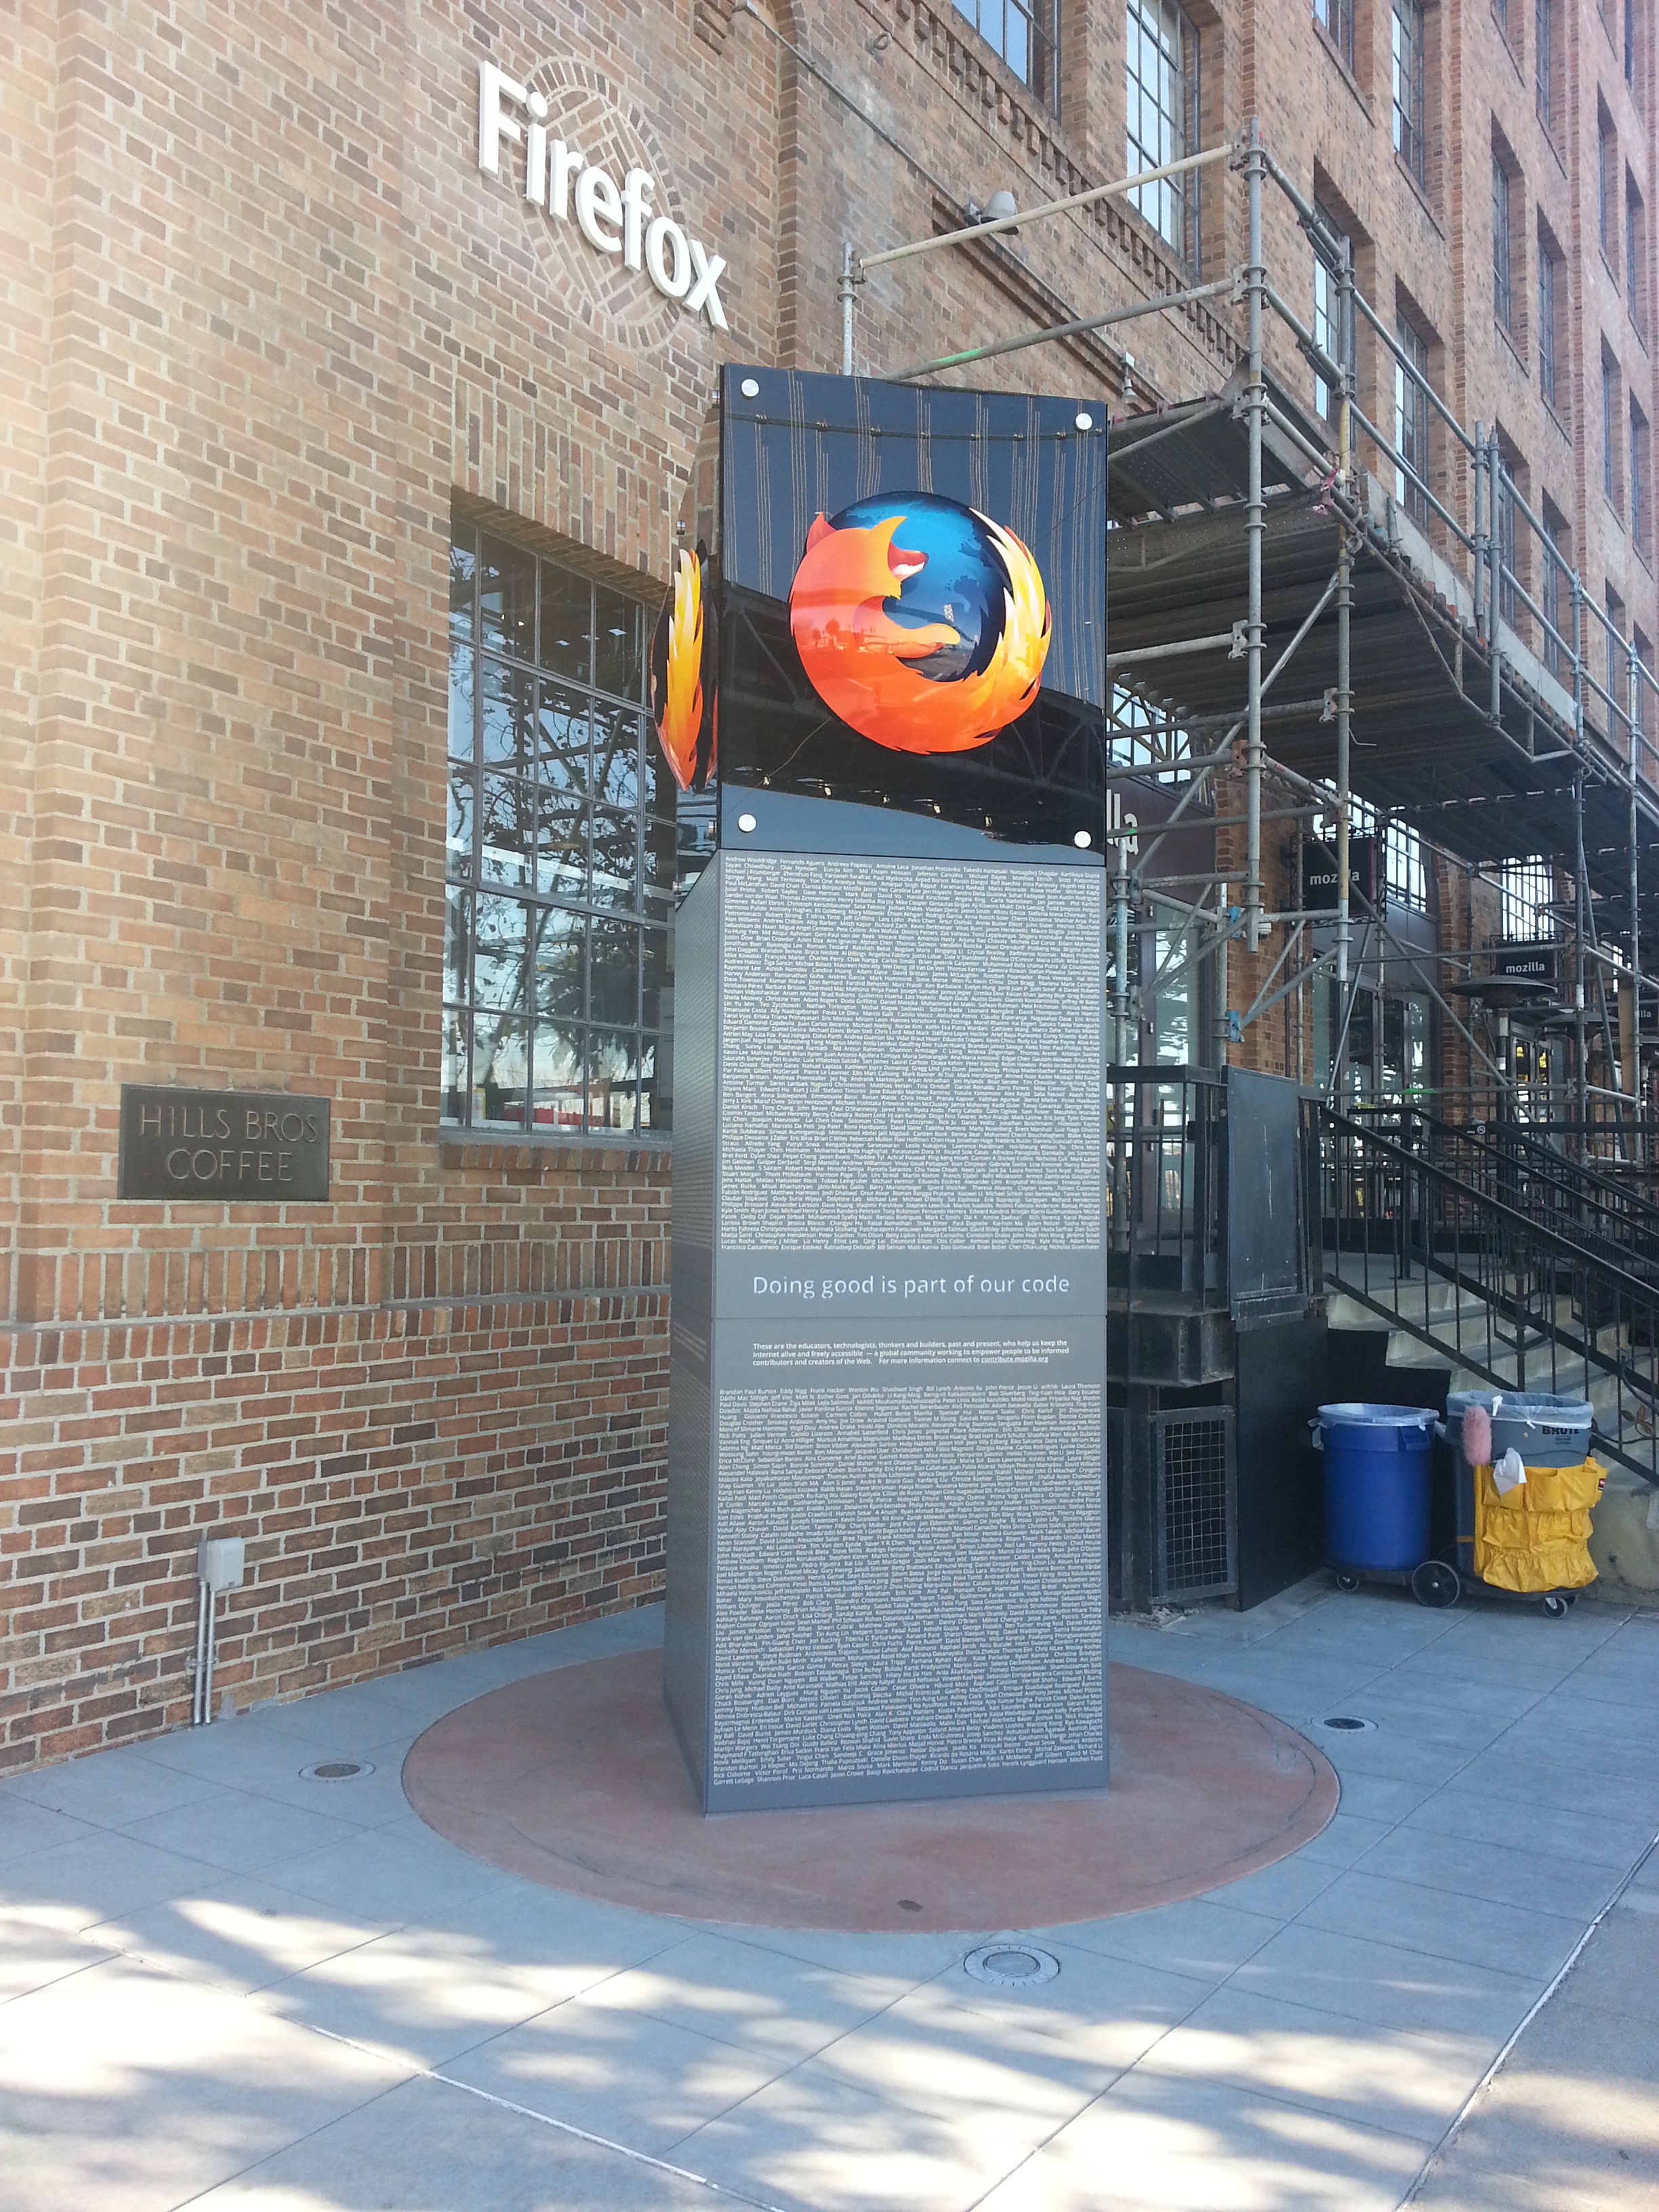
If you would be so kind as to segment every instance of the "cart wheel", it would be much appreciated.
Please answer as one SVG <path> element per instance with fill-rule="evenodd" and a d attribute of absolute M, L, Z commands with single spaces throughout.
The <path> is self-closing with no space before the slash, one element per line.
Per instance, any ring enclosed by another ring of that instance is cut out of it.
<path fill-rule="evenodd" d="M 1551 1592 L 1542 1598 L 1542 1608 L 1547 1616 L 1553 1618 L 1565 1618 L 1568 1611 L 1568 1600 L 1559 1593 Z"/>
<path fill-rule="evenodd" d="M 1571 1608 L 1577 1605 L 1580 1593 L 1575 1589 L 1563 1593 L 1566 1605 Z"/>
<path fill-rule="evenodd" d="M 1361 1585 L 1361 1577 L 1358 1572 L 1349 1569 L 1338 1569 L 1336 1577 L 1339 1589 L 1350 1593 L 1358 1590 Z"/>
<path fill-rule="evenodd" d="M 1431 1559 L 1421 1563 L 1413 1574 L 1411 1586 L 1414 1598 L 1420 1604 L 1431 1608 L 1443 1609 L 1455 1605 L 1462 1592 L 1461 1581 L 1455 1569 L 1438 1560 Z"/>

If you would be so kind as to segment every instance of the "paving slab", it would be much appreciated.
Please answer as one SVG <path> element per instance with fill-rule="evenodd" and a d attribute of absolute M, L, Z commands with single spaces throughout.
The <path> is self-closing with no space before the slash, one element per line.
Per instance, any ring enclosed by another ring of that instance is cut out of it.
<path fill-rule="evenodd" d="M 1461 2106 L 1659 1827 L 1659 1759 L 1623 1723 L 1659 1689 L 1659 1633 L 1587 1601 L 1565 1624 L 1479 1606 L 1435 1617 L 1383 1591 L 1340 1597 L 1318 1578 L 1250 1616 L 1216 1610 L 1115 1631 L 1114 1658 L 1256 1705 L 1297 1729 L 1342 1709 L 1376 1719 L 1376 1735 L 1316 1737 L 1341 1785 L 1334 1819 L 1299 1850 L 1243 1879 L 1156 1909 L 1036 1928 L 829 1929 L 734 1926 L 586 1899 L 489 1864 L 428 1830 L 408 1807 L 403 1756 L 431 1723 L 507 1685 L 659 1644 L 659 1608 L 471 1655 L 0 1783 L 0 2201 L 35 2207 L 233 2205 L 240 2212 L 743 2203 L 806 2208 L 1237 2207 L 1239 2212 L 1361 2212 L 1402 2203 Z M 1632 2054 L 1659 2049 L 1659 1972 L 1642 1943 L 1659 1927 L 1659 1858 L 1643 1866 L 1429 2181 L 1435 2187 L 1504 2094 L 1518 2101 L 1468 2212 L 1615 2212 L 1659 2198 L 1653 2087 Z M 1018 1990 L 971 1981 L 963 1954 L 995 1936 L 1051 1951 L 1058 1978 Z M 327 1755 L 368 1759 L 376 1771 L 335 1786 L 300 1772 Z"/>

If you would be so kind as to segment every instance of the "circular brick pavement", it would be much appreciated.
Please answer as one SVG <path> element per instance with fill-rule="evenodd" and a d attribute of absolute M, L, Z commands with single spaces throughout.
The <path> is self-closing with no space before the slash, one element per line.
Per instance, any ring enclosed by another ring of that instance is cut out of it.
<path fill-rule="evenodd" d="M 635 1909 L 726 1923 L 866 1931 L 1038 1928 L 1137 1911 L 1214 1889 L 1287 1855 L 1321 1831 L 1337 1808 L 1337 1778 L 1318 1750 L 1280 1721 L 1224 1694 L 1143 1669 L 1110 1668 L 1111 1786 L 1104 1791 L 703 1816 L 698 1810 L 661 1695 L 661 1652 L 650 1650 L 549 1671 L 498 1689 L 448 1714 L 416 1741 L 403 1768 L 405 1793 L 424 1820 L 462 1849 L 553 1888 Z"/>

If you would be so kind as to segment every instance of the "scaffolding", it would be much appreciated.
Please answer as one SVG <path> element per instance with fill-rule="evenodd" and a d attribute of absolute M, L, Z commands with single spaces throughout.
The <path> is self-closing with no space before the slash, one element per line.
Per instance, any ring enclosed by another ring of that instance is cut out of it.
<path fill-rule="evenodd" d="M 1219 983 L 1218 1060 L 1248 1026 L 1321 974 L 1334 976 L 1338 1010 L 1329 1095 L 1342 1096 L 1349 1030 L 1365 963 L 1389 957 L 1411 965 L 1503 1099 L 1516 1082 L 1504 1036 L 1490 1052 L 1388 916 L 1352 884 L 1351 827 L 1358 802 L 1405 822 L 1471 867 L 1541 853 L 1560 858 L 1571 880 L 1574 1071 L 1579 1148 L 1599 1108 L 1610 1104 L 1621 1145 L 1639 1142 L 1645 945 L 1659 919 L 1659 681 L 1591 593 L 1517 483 L 1496 428 L 1464 425 L 1358 287 L 1348 246 L 1273 157 L 1253 120 L 1236 142 L 990 222 L 978 221 L 866 257 L 846 242 L 838 285 L 843 372 L 851 373 L 859 289 L 886 266 L 1067 215 L 1221 161 L 1243 181 L 1247 258 L 1225 276 L 905 367 L 901 379 L 917 380 L 1226 296 L 1244 311 L 1240 369 L 1220 392 L 1115 422 L 1111 450 L 1110 681 L 1127 742 L 1115 752 L 1113 775 L 1179 776 L 1185 789 L 1133 860 L 1121 806 L 1111 805 L 1116 1060 L 1126 1063 L 1138 1018 L 1130 939 L 1172 924 L 1144 918 L 1142 889 L 1152 855 L 1243 748 L 1244 864 L 1237 902 L 1218 872 L 1182 886 L 1195 894 L 1173 932 L 1188 963 L 1209 956 Z M 1336 908 L 1269 908 L 1262 857 L 1263 821 L 1319 811 L 1334 823 Z M 1334 288 L 1335 355 L 1273 282 L 1262 245 L 1267 193 L 1281 195 Z M 1266 352 L 1275 324 L 1320 383 L 1329 404 L 1310 414 L 1269 374 Z M 1246 1010 L 1229 1010 L 1225 977 L 1230 942 L 1257 954 L 1277 927 L 1285 940 Z M 1393 436 L 1360 404 L 1360 329 L 1397 394 Z M 1620 1085 L 1610 974 L 1630 991 L 1632 1041 Z M 1416 422 L 1434 418 L 1443 466 L 1401 434 L 1402 393 Z M 1591 1030 L 1604 1055 L 1606 1084 L 1589 1081 Z M 1263 813 L 1269 779 L 1293 802 Z M 1323 923 L 1333 942 L 1315 953 L 1312 932 Z"/>

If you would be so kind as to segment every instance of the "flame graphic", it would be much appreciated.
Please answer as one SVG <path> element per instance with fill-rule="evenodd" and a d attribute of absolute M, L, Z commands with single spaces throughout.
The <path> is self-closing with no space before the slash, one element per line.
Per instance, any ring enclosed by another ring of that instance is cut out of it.
<path fill-rule="evenodd" d="M 820 698 L 843 722 L 889 749 L 925 755 L 967 750 L 987 741 L 1023 713 L 1036 693 L 1052 631 L 1052 617 L 1037 563 L 1020 539 L 984 515 L 969 509 L 988 535 L 1006 571 L 1003 626 L 987 667 L 957 680 L 937 681 L 912 665 L 939 648 L 961 645 L 960 633 L 947 622 L 899 624 L 886 611 L 886 603 L 899 599 L 905 580 L 926 566 L 927 556 L 896 543 L 906 518 L 896 512 L 871 527 L 836 527 L 821 514 L 812 524 L 790 594 L 791 629 L 808 678 Z"/>
<path fill-rule="evenodd" d="M 668 623 L 666 672 L 657 732 L 678 788 L 688 791 L 695 773 L 704 702 L 702 673 L 703 650 L 703 617 L 701 562 L 692 551 L 679 550 L 673 584 L 673 604 Z"/>

